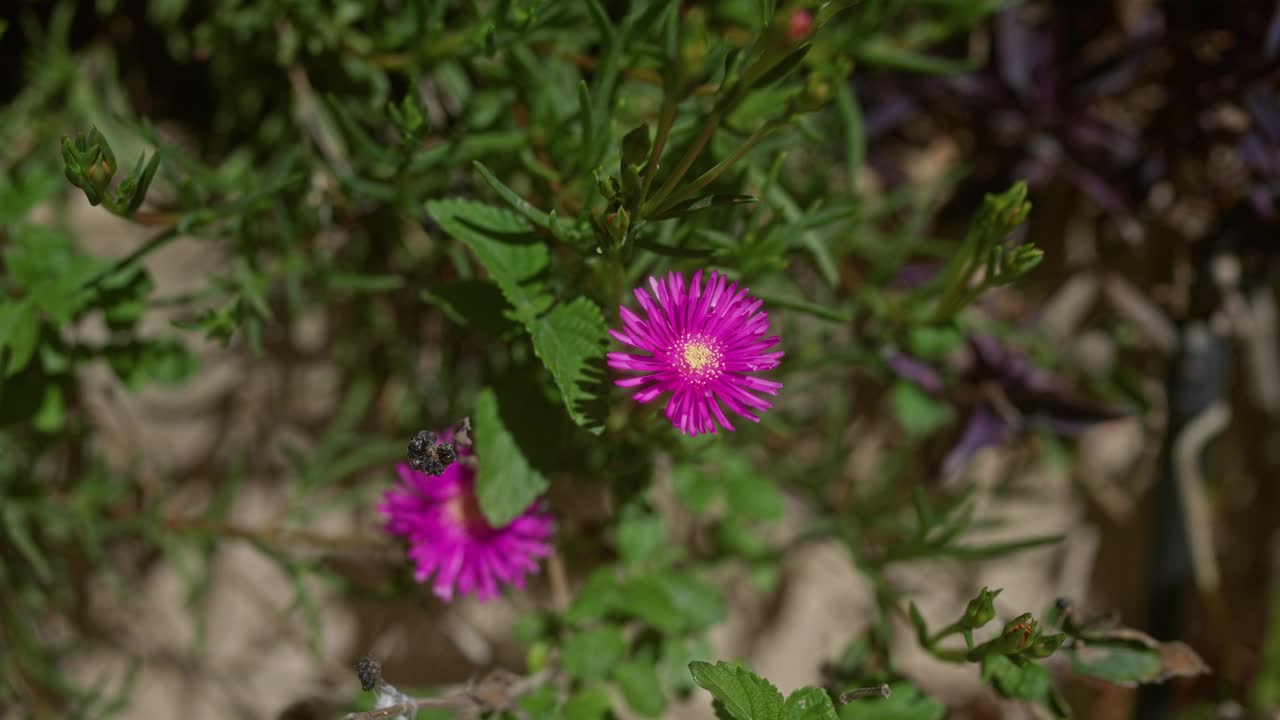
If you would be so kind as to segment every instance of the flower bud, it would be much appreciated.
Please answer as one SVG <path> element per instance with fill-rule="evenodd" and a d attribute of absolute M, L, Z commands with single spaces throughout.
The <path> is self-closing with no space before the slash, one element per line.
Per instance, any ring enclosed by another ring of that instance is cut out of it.
<path fill-rule="evenodd" d="M 976 629 L 985 625 L 995 617 L 995 612 L 993 604 L 994 599 L 1001 591 L 1001 588 L 991 592 L 987 587 L 983 587 L 979 594 L 968 603 L 961 621 L 964 626 L 969 629 Z"/>
<path fill-rule="evenodd" d="M 1031 613 L 1024 613 L 1006 624 L 1001 635 L 994 644 L 995 649 L 1002 654 L 1015 654 L 1027 647 L 1031 643 L 1037 632 L 1037 622 L 1033 619 Z"/>
<path fill-rule="evenodd" d="M 804 9 L 797 9 L 791 13 L 787 21 L 787 39 L 793 44 L 797 44 L 807 39 L 813 31 L 813 15 Z"/>

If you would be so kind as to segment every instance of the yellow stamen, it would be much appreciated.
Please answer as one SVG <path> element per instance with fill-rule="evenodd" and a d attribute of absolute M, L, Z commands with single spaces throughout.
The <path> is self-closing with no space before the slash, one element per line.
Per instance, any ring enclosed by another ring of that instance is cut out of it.
<path fill-rule="evenodd" d="M 698 370 L 715 362 L 715 356 L 712 350 L 707 345 L 700 343 L 689 343 L 684 350 L 684 360 L 689 367 L 694 370 Z"/>

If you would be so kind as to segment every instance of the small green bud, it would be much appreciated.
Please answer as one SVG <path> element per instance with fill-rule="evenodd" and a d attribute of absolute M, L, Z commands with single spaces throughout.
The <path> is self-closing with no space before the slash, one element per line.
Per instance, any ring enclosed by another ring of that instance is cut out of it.
<path fill-rule="evenodd" d="M 1066 640 L 1066 635 L 1062 633 L 1051 635 L 1043 636 L 1034 642 L 1026 651 L 1027 654 L 1037 658 L 1046 658 L 1053 654 Z"/>
<path fill-rule="evenodd" d="M 526 656 L 526 662 L 529 673 L 535 673 L 540 671 L 546 667 L 550 654 L 550 647 L 545 641 L 537 641 L 529 646 Z"/>
<path fill-rule="evenodd" d="M 626 134 L 622 141 L 622 162 L 629 165 L 641 165 L 647 160 L 651 145 L 648 125 L 643 123 Z"/>
<path fill-rule="evenodd" d="M 600 177 L 597 173 L 596 177 L 597 187 L 599 192 L 603 198 L 611 202 L 616 199 L 620 191 L 617 180 L 611 176 Z"/>
<path fill-rule="evenodd" d="M 966 628 L 975 629 L 982 627 L 991 621 L 995 616 L 993 600 L 1002 590 L 990 591 L 987 587 L 983 587 L 979 594 L 968 603 L 961 621 Z"/>
<path fill-rule="evenodd" d="M 820 109 L 828 104 L 833 99 L 835 92 L 833 84 L 824 74 L 815 72 L 809 75 L 802 93 L 795 99 L 795 111 L 800 112 L 812 112 Z"/>
<path fill-rule="evenodd" d="M 608 232 L 615 242 L 621 244 L 624 240 L 629 228 L 630 218 L 630 214 L 623 208 L 619 208 L 614 212 L 606 215 L 605 222 Z"/>

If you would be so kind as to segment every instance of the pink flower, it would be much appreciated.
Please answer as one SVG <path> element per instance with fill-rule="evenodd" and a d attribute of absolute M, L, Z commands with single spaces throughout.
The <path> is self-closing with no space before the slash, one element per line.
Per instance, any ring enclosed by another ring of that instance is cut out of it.
<path fill-rule="evenodd" d="M 648 279 L 656 302 L 640 287 L 634 293 L 648 318 L 642 318 L 624 307 L 620 308 L 623 330 L 609 330 L 616 340 L 650 353 L 644 356 L 611 351 L 607 358 L 611 368 L 646 373 L 616 381 L 617 386 L 628 387 L 649 386 L 633 395 L 637 401 L 645 403 L 666 392 L 672 393 L 664 414 L 686 435 L 716 432 L 716 422 L 728 430 L 734 429 L 719 406 L 721 402 L 739 416 L 758 422 L 753 410 L 765 410 L 772 405 L 751 391 L 776 395 L 782 384 L 746 374 L 774 369 L 784 352 L 765 352 L 779 342 L 779 336 L 764 337 L 769 327 L 767 313 L 758 311 L 763 303 L 713 270 L 704 289 L 700 269 L 687 287 L 683 275 L 672 271 L 664 280 Z"/>
<path fill-rule="evenodd" d="M 385 531 L 408 539 L 408 557 L 416 564 L 415 579 L 423 583 L 434 573 L 433 593 L 444 601 L 451 601 L 456 591 L 464 595 L 474 593 L 481 602 L 498 596 L 500 583 L 523 588 L 526 574 L 537 573 L 537 559 L 549 555 L 553 519 L 535 503 L 503 528 L 491 527 L 481 512 L 474 490 L 474 471 L 462 462 L 454 462 L 439 476 L 432 476 L 400 463 L 397 467 L 402 483 L 387 492 L 377 510 L 386 517 Z M 441 434 L 442 441 L 450 442 L 452 432 Z M 458 453 L 460 459 L 471 453 L 460 447 Z"/>
<path fill-rule="evenodd" d="M 813 26 L 813 17 L 807 10 L 797 10 L 792 13 L 788 19 L 787 34 L 788 39 L 793 43 L 797 43 L 809 37 Z"/>

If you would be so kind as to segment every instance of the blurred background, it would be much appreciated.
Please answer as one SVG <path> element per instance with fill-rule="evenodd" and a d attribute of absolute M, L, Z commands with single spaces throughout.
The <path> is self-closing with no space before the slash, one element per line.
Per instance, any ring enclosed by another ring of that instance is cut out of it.
<path fill-rule="evenodd" d="M 426 688 L 465 681 L 487 667 L 524 668 L 523 616 L 559 603 L 614 552 L 604 538 L 625 496 L 646 483 L 674 544 L 705 548 L 709 525 L 679 502 L 698 477 L 763 476 L 781 489 L 764 538 L 796 538 L 826 512 L 864 513 L 867 547 L 894 547 L 898 530 L 869 518 L 910 507 L 910 487 L 973 500 L 973 543 L 1061 534 L 1061 542 L 971 563 L 938 557 L 862 572 L 838 540 L 798 543 L 772 560 L 724 562 L 713 572 L 726 604 L 703 659 L 738 658 L 785 690 L 823 682 L 881 619 L 899 672 L 939 704 L 903 717 L 1044 718 L 1044 708 L 998 699 L 970 665 L 942 663 L 920 648 L 905 617 L 881 618 L 882 582 L 909 593 L 934 628 L 944 626 L 982 586 L 1003 588 L 998 607 L 1038 613 L 1067 597 L 1075 611 L 1190 645 L 1213 673 L 1139 689 L 1084 679 L 1050 663 L 1079 717 L 1280 718 L 1280 349 L 1276 303 L 1280 177 L 1280 5 L 1262 0 L 1031 0 L 1019 3 L 863 0 L 815 41 L 854 60 L 847 98 L 754 150 L 739 183 L 749 194 L 774 178 L 797 210 L 828 194 L 853 198 L 857 209 L 816 235 L 825 250 L 787 245 L 780 266 L 731 258 L 746 278 L 808 298 L 848 321 L 775 311 L 788 352 L 783 397 L 767 421 L 691 458 L 652 424 L 624 437 L 615 432 L 643 410 L 615 410 L 603 443 L 577 434 L 547 397 L 527 345 L 507 344 L 496 290 L 462 286 L 469 264 L 420 210 L 426 197 L 488 195 L 467 164 L 481 158 L 542 208 L 592 205 L 546 189 L 527 148 L 556 142 L 550 117 L 574 113 L 576 78 L 592 79 L 595 41 L 562 28 L 535 32 L 512 64 L 568 91 L 530 92 L 483 60 L 483 35 L 410 57 L 420 3 L 331 1 L 7 0 L 0 11 L 0 237 L 6 293 L 25 298 L 24 267 L 82 278 L 81 255 L 112 263 L 138 252 L 146 272 L 104 290 L 104 315 L 48 317 L 32 367 L 7 373 L 0 391 L 3 538 L 0 543 L 4 717 L 334 718 L 361 702 L 351 663 L 372 653 L 398 685 Z M 442 605 L 413 580 L 373 508 L 413 432 L 460 420 L 478 383 L 494 383 L 525 454 L 552 479 L 563 550 L 524 594 Z M 972 338 L 930 369 L 894 363 L 879 315 L 861 310 L 952 256 L 984 194 L 1002 191 L 1025 179 L 1034 208 L 1018 236 L 1044 250 L 1046 260 L 1020 282 L 985 293 L 971 309 L 977 323 L 1026 351 L 1015 359 Z M 93 206 L 62 177 L 59 141 L 93 125 L 102 130 L 126 170 L 141 151 L 163 157 L 144 212 L 127 219 Z M 422 98 L 433 146 L 454 153 L 390 181 L 358 128 L 386 125 L 384 106 L 413 90 Z M 712 36 L 732 38 L 755 3 L 702 3 Z M 230 213 L 192 221 L 194 208 L 257 191 L 253 221 Z M 666 708 L 667 717 L 712 718 L 710 699 L 699 691 Z M 631 112 L 652 118 L 656 94 L 642 88 L 626 96 Z M 447 12 L 444 27 L 461 39 L 475 8 Z M 935 374 L 947 387 L 934 395 L 900 389 L 905 378 L 929 387 Z M 54 229 L 34 240 L 17 238 L 18 222 Z M 0 335 L 15 343 L 17 323 L 4 314 Z M 741 228 L 741 215 L 725 215 L 724 233 Z M 587 28 L 584 10 L 557 10 Z M 43 288 L 70 297 L 76 284 Z M 604 3 L 616 19 L 627 3 Z"/>

